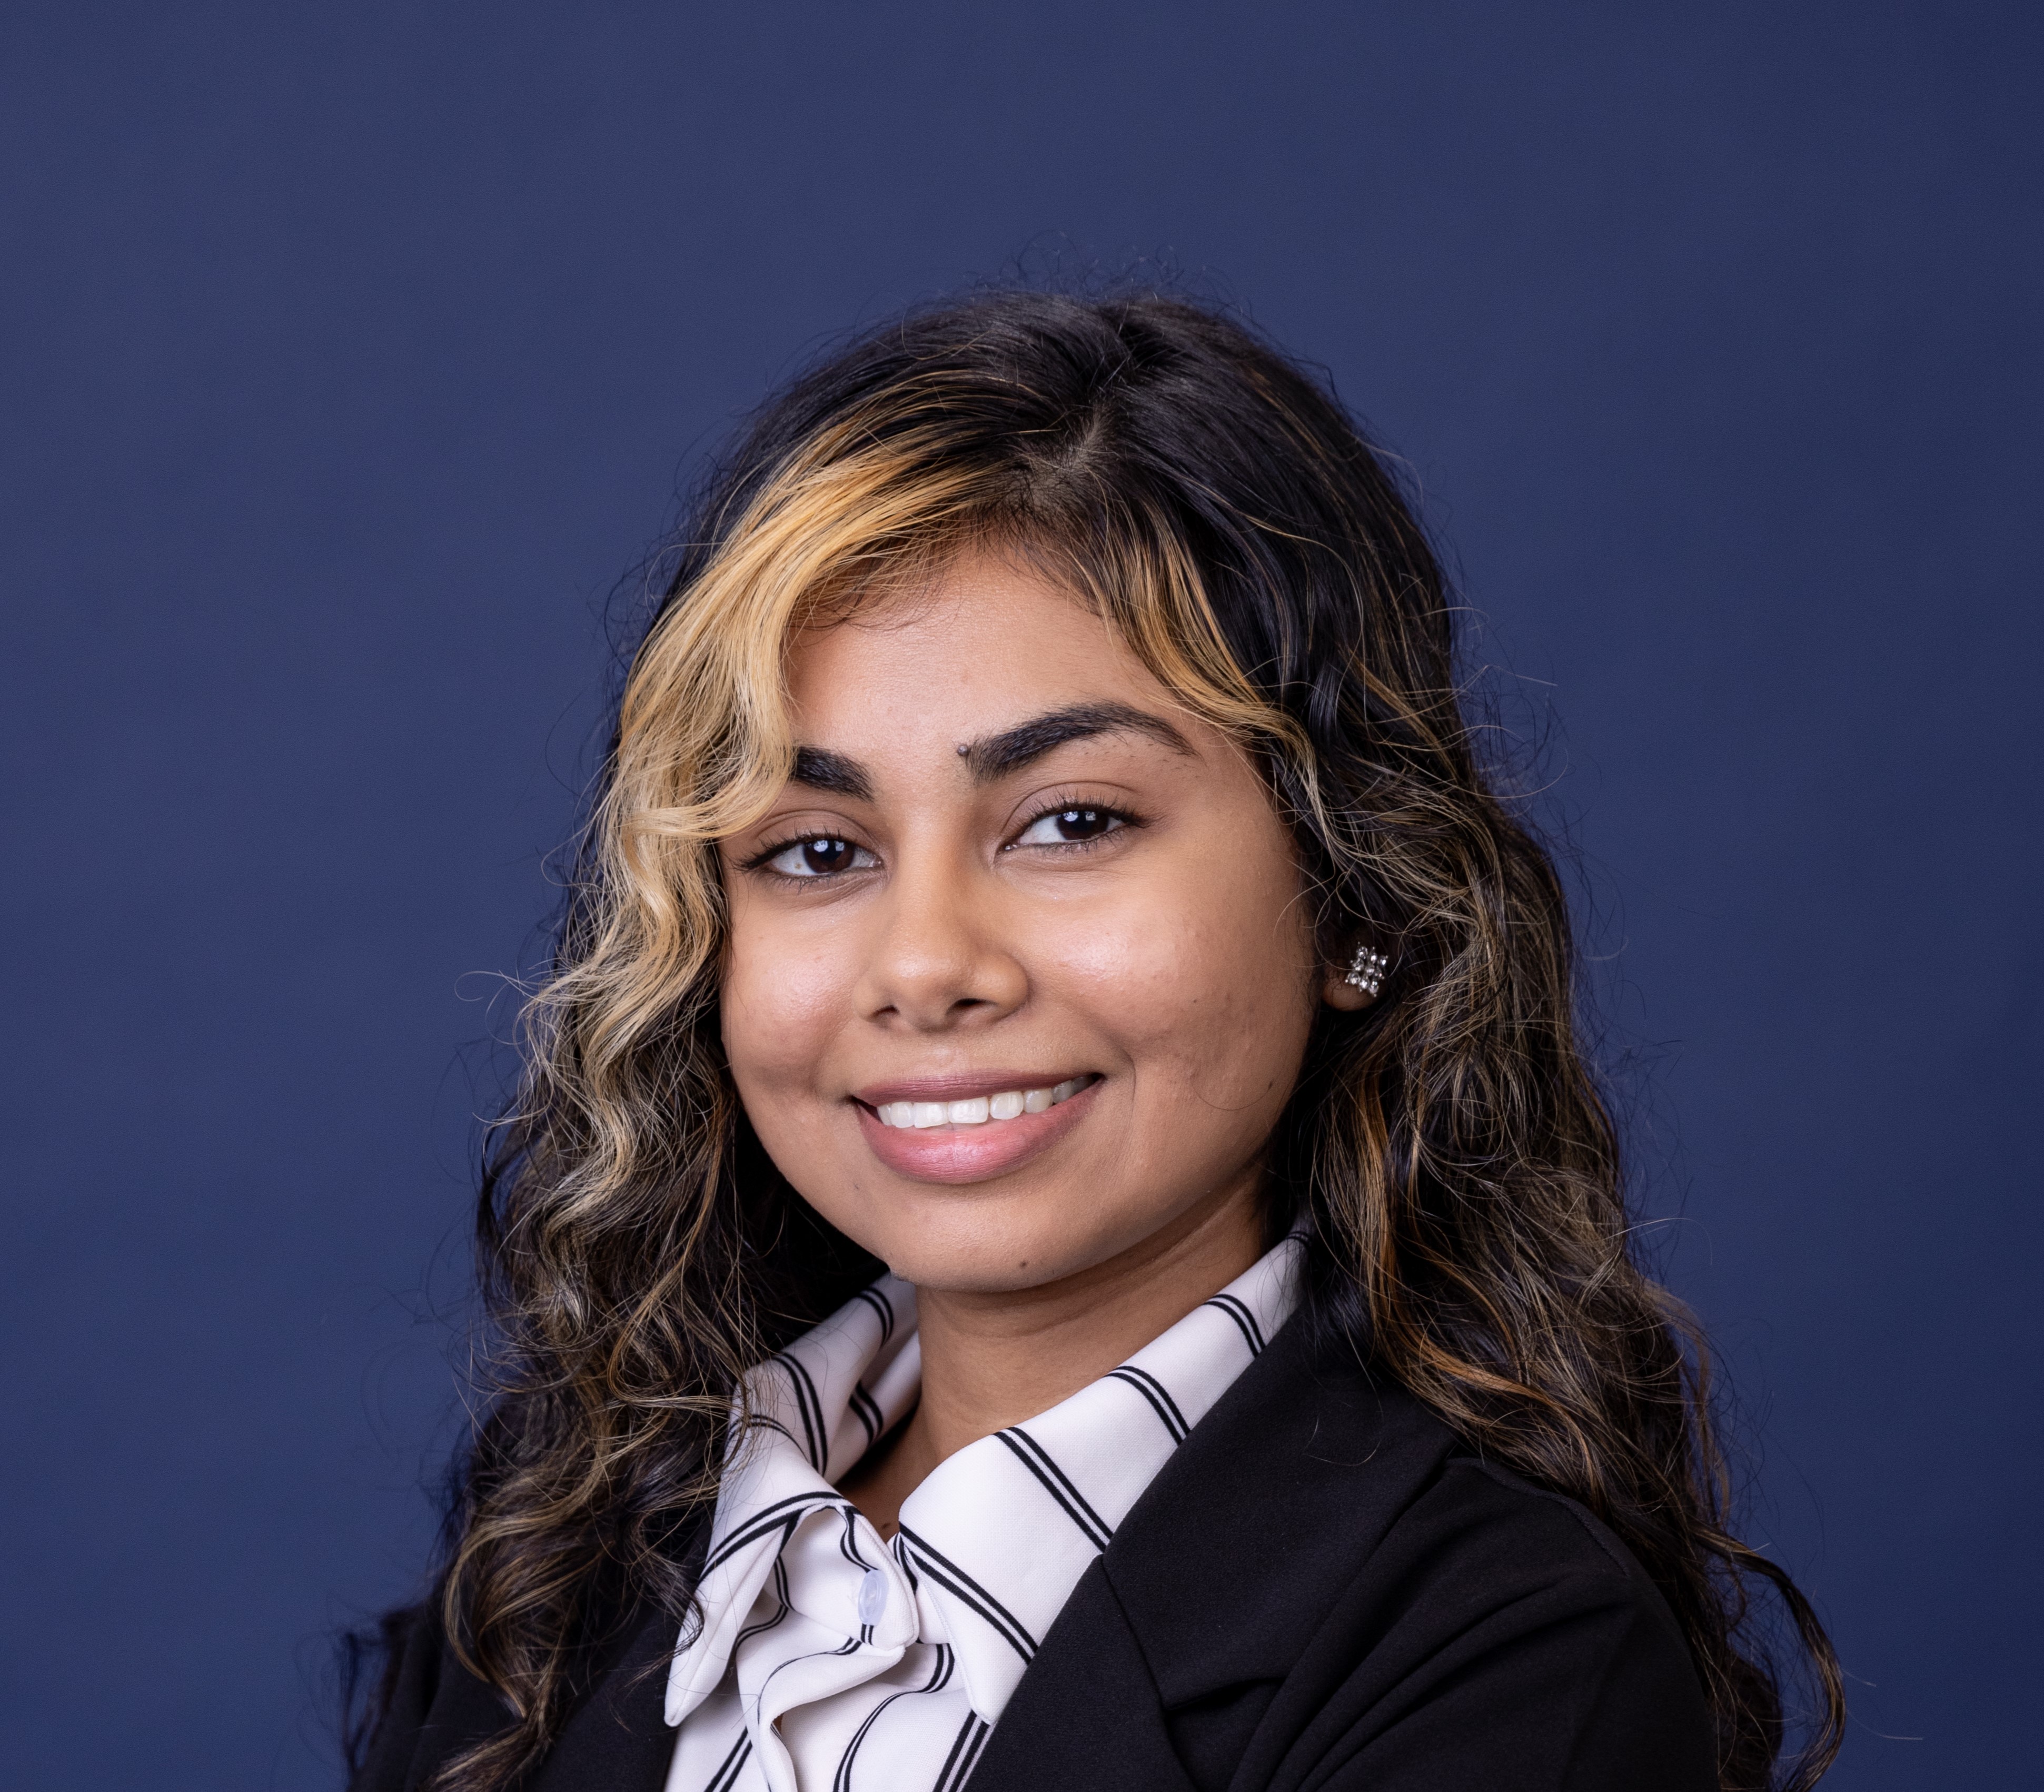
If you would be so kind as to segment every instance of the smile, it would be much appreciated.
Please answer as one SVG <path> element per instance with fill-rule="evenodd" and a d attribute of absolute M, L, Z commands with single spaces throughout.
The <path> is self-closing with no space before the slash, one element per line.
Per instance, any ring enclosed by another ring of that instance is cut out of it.
<path fill-rule="evenodd" d="M 1005 1067 L 978 1076 L 876 1086 L 851 1103 L 866 1143 L 880 1163 L 895 1173 L 913 1181 L 943 1184 L 976 1183 L 1010 1175 L 1051 1151 L 1084 1122 L 1108 1085 L 1101 1075 L 1087 1073 L 1049 1083 L 1032 1085 L 1028 1072 Z"/>
<path fill-rule="evenodd" d="M 873 1109 L 883 1126 L 897 1129 L 928 1129 L 945 1125 L 972 1126 L 1010 1121 L 1028 1114 L 1039 1114 L 1060 1105 L 1097 1079 L 1088 1075 L 1062 1081 L 1051 1086 L 1012 1090 L 966 1099 L 946 1102 L 891 1102 Z"/>

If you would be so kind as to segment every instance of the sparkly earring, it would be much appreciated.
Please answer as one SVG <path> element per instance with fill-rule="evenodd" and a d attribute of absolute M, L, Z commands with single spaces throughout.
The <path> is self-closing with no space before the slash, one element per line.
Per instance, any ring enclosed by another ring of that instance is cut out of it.
<path fill-rule="evenodd" d="M 1373 998 L 1378 995 L 1390 961 L 1388 956 L 1365 945 L 1358 947 L 1343 981 Z"/>

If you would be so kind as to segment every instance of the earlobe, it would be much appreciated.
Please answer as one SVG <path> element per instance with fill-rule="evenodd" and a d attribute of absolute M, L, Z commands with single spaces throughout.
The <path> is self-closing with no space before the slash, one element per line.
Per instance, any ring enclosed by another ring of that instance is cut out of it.
<path fill-rule="evenodd" d="M 1359 1011 L 1373 1005 L 1378 997 L 1389 964 L 1389 956 L 1366 944 L 1358 945 L 1346 969 L 1338 974 L 1331 970 L 1324 983 L 1324 998 L 1328 1006 L 1345 1012 Z"/>

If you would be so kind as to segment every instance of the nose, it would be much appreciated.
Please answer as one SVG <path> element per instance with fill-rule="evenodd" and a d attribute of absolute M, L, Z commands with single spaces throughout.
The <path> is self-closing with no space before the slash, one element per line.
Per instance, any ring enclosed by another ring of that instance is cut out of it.
<path fill-rule="evenodd" d="M 998 892 L 986 872 L 948 854 L 933 852 L 907 854 L 898 862 L 874 916 L 874 928 L 858 994 L 859 1009 L 870 1021 L 915 1032 L 939 1033 L 993 1021 L 1020 1007 L 1028 995 L 1028 975 L 999 921 Z"/>

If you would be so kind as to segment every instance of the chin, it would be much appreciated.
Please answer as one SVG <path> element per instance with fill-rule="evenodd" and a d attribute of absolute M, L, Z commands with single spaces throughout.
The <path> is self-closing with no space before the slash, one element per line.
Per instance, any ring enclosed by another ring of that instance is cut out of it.
<path fill-rule="evenodd" d="M 1108 1260 L 1156 1229 L 1143 1224 L 1103 1225 L 1098 1214 L 1048 1221 L 1037 1215 L 1020 1221 L 998 1220 L 991 1215 L 955 1212 L 943 1215 L 921 1213 L 904 1224 L 871 1230 L 886 1235 L 863 1243 L 900 1278 L 916 1286 L 962 1294 L 1012 1293 L 1045 1286 Z"/>

